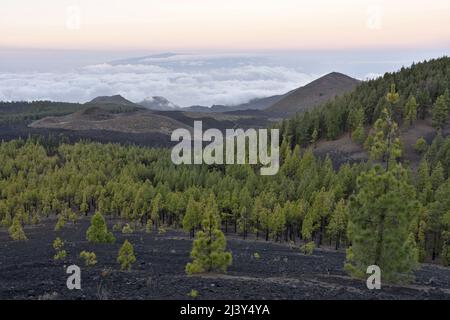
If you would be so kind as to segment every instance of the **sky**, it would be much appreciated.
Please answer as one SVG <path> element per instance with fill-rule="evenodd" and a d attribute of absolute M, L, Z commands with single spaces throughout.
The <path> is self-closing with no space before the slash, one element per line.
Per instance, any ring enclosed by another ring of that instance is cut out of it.
<path fill-rule="evenodd" d="M 299 49 L 346 49 L 435 46 L 450 41 L 450 2 L 446 0 L 408 0 L 391 1 L 385 0 L 372 1 L 362 0 L 317 0 L 311 1 L 291 0 L 92 0 L 2 0 L 0 14 L 0 47 L 19 47 L 77 49 L 108 49 L 193 50 L 225 50 L 229 51 L 250 50 Z"/>
<path fill-rule="evenodd" d="M 42 0 L 1 0 L 0 21 L 0 100 L 48 100 L 86 102 L 97 96 L 119 94 L 135 102 L 154 96 L 163 96 L 179 106 L 223 104 L 232 105 L 246 102 L 250 99 L 284 93 L 303 85 L 329 72 L 338 71 L 362 80 L 375 77 L 425 59 L 436 58 L 450 53 L 450 0 L 425 1 L 421 0 L 377 1 L 357 0 L 316 0 L 312 1 L 290 0 Z"/>

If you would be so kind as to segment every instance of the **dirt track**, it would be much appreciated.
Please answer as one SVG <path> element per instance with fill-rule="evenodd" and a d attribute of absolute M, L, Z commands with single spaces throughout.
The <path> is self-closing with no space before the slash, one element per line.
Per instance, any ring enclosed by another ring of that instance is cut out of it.
<path fill-rule="evenodd" d="M 379 291 L 370 291 L 366 288 L 365 281 L 350 279 L 343 270 L 344 253 L 330 250 L 318 250 L 311 256 L 306 256 L 286 245 L 256 241 L 229 238 L 228 247 L 233 253 L 233 264 L 226 275 L 185 276 L 184 267 L 188 261 L 192 241 L 180 232 L 171 231 L 163 235 L 140 233 L 125 236 L 116 232 L 118 242 L 112 245 L 91 245 L 85 239 L 85 233 L 89 223 L 85 221 L 75 226 L 69 226 L 59 233 L 53 231 L 53 223 L 27 228 L 26 232 L 29 239 L 27 242 L 11 242 L 5 229 L 0 229 L 0 299 L 189 299 L 188 293 L 195 288 L 199 293 L 198 299 L 450 299 L 450 269 L 425 264 L 416 275 L 416 282 L 406 287 L 389 286 L 385 285 Z M 128 273 L 118 271 L 117 252 L 126 237 L 134 244 L 137 261 L 132 271 Z M 82 272 L 82 290 L 69 291 L 66 287 L 67 275 L 64 268 L 71 264 L 80 265 Z M 65 262 L 53 262 L 54 250 L 51 243 L 58 235 L 65 241 L 68 254 Z M 94 251 L 97 255 L 98 264 L 92 268 L 86 268 L 78 257 L 82 250 Z M 260 260 L 253 257 L 255 251 L 260 255 Z"/>

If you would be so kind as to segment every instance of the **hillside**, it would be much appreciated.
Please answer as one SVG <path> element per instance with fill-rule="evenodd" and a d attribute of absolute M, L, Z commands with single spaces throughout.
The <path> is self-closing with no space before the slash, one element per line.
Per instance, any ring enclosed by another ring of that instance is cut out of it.
<path fill-rule="evenodd" d="M 349 134 L 343 134 L 334 140 L 328 140 L 324 139 L 316 143 L 313 149 L 314 154 L 322 158 L 329 156 L 336 168 L 345 163 L 352 163 L 363 162 L 369 160 L 369 155 L 363 146 L 353 141 Z M 414 149 L 414 145 L 419 138 L 424 138 L 430 146 L 436 135 L 436 131 L 432 126 L 432 122 L 430 118 L 423 120 L 418 120 L 413 126 L 400 128 L 399 137 L 403 144 L 403 152 L 401 160 L 415 168 L 417 168 L 422 158 L 421 154 Z M 446 125 L 441 132 L 444 137 L 450 135 L 450 125 Z"/>
<path fill-rule="evenodd" d="M 304 86 L 290 92 L 283 96 L 280 100 L 269 107 L 266 111 L 280 113 L 290 115 L 297 112 L 302 112 L 310 108 L 323 103 L 339 95 L 352 91 L 360 82 L 360 81 L 343 74 L 335 72 L 332 72 Z"/>
<path fill-rule="evenodd" d="M 333 140 L 348 132 L 352 127 L 350 116 L 361 110 L 363 117 L 363 124 L 369 128 L 381 115 L 386 105 L 386 95 L 393 83 L 399 95 L 399 100 L 395 105 L 392 111 L 393 118 L 399 125 L 403 125 L 404 108 L 408 99 L 414 97 L 417 102 L 417 119 L 423 120 L 430 116 L 432 107 L 438 96 L 443 95 L 446 90 L 450 90 L 450 57 L 443 57 L 414 64 L 408 68 L 403 68 L 397 72 L 387 73 L 382 77 L 373 80 L 361 82 L 352 92 L 335 98 L 303 113 L 298 113 L 281 123 L 280 127 L 284 138 L 289 139 L 291 146 L 299 145 L 304 146 L 310 144 L 313 132 L 316 131 L 319 139 Z"/>
<path fill-rule="evenodd" d="M 58 117 L 46 117 L 30 124 L 31 128 L 61 129 L 78 131 L 91 130 L 96 130 L 111 131 L 129 133 L 147 133 L 156 132 L 168 135 L 174 130 L 178 128 L 190 128 L 178 121 L 160 114 L 157 114 L 150 111 L 141 111 L 121 113 L 114 113 L 99 107 L 90 107 L 69 115 Z"/>
<path fill-rule="evenodd" d="M 286 94 L 278 95 L 261 98 L 256 98 L 244 103 L 236 105 L 214 105 L 210 107 L 200 106 L 191 106 L 183 109 L 186 111 L 201 112 L 213 112 L 217 113 L 226 112 L 242 111 L 253 110 L 264 110 L 268 108 L 276 103 L 285 97 L 288 93 Z"/>

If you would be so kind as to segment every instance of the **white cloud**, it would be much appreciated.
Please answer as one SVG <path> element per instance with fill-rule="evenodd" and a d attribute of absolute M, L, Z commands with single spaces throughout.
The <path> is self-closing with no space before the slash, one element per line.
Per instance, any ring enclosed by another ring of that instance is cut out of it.
<path fill-rule="evenodd" d="M 149 96 L 162 96 L 174 103 L 181 106 L 223 104 L 235 104 L 242 103 L 254 98 L 281 94 L 312 81 L 317 75 L 306 74 L 289 67 L 274 65 L 268 61 L 264 62 L 259 56 L 251 57 L 247 55 L 222 55 L 218 56 L 194 55 L 176 55 L 174 56 L 125 60 L 121 62 L 92 65 L 68 72 L 57 73 L 43 72 L 25 73 L 0 72 L 0 100 L 27 100 L 48 99 L 57 101 L 86 102 L 97 96 L 119 94 L 132 101 L 140 101 Z"/>

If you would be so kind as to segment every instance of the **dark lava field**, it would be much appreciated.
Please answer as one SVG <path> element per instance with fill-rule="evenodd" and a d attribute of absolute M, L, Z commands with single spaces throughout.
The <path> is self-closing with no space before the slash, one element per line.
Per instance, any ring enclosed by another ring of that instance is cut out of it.
<path fill-rule="evenodd" d="M 191 276 L 186 275 L 184 269 L 190 254 L 192 240 L 182 232 L 170 231 L 163 234 L 139 232 L 125 235 L 115 231 L 116 244 L 99 245 L 87 243 L 85 234 L 90 222 L 82 221 L 74 225 L 68 225 L 61 231 L 55 233 L 53 221 L 24 229 L 29 240 L 24 242 L 13 242 L 4 228 L 0 229 L 0 299 L 192 299 L 188 294 L 194 289 L 198 291 L 198 299 L 423 299 L 450 299 L 450 268 L 425 264 L 416 273 L 416 280 L 409 285 L 399 286 L 383 284 L 381 290 L 368 290 L 364 280 L 352 279 L 343 270 L 345 252 L 328 249 L 317 249 L 312 256 L 303 255 L 297 247 L 258 240 L 242 240 L 233 236 L 228 236 L 228 249 L 233 253 L 233 263 L 224 276 L 214 274 Z M 121 272 L 117 260 L 118 250 L 126 238 L 133 244 L 137 260 L 131 272 Z M 68 290 L 66 268 L 74 263 L 81 268 L 81 290 Z M 64 261 L 54 261 L 53 240 L 59 236 L 64 240 L 68 255 Z M 96 252 L 98 263 L 92 267 L 85 267 L 78 254 L 84 250 Z"/>

